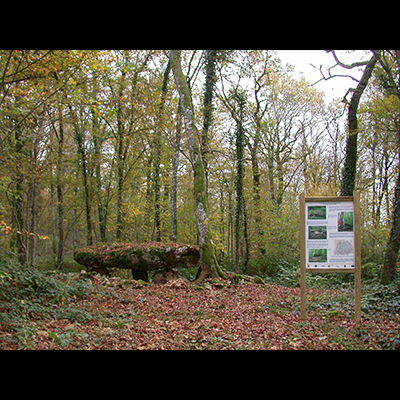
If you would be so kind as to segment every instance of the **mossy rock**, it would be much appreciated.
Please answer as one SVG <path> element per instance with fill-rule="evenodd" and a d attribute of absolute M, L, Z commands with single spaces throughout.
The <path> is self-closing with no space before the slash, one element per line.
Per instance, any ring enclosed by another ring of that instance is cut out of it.
<path fill-rule="evenodd" d="M 255 276 L 254 279 L 254 283 L 256 284 L 265 286 L 265 283 L 263 279 L 257 276 Z"/>
<path fill-rule="evenodd" d="M 199 266 L 200 254 L 200 247 L 184 244 L 142 243 L 144 244 L 126 243 L 116 243 L 114 244 L 101 244 L 77 251 L 74 256 L 75 261 L 92 271 L 107 274 L 108 269 L 116 268 L 144 272 L 168 269 L 190 268 Z"/>

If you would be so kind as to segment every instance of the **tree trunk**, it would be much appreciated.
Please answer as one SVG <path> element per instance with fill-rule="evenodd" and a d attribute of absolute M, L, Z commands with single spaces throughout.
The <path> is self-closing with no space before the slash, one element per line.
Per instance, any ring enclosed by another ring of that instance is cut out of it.
<path fill-rule="evenodd" d="M 101 136 L 99 119 L 94 107 L 91 107 L 92 121 L 94 152 L 94 176 L 96 193 L 95 197 L 98 205 L 97 208 L 98 213 L 99 225 L 100 241 L 104 244 L 107 240 L 107 201 L 104 197 L 102 181 L 101 156 L 101 151 L 102 145 L 104 141 Z M 97 101 L 97 91 L 94 96 L 94 100 Z"/>
<path fill-rule="evenodd" d="M 206 78 L 204 100 L 203 104 L 204 108 L 203 111 L 204 117 L 201 148 L 202 150 L 202 156 L 204 168 L 206 176 L 206 187 L 208 193 L 209 180 L 208 175 L 208 163 L 207 159 L 209 150 L 209 132 L 212 126 L 213 122 L 213 104 L 215 84 L 217 80 L 216 71 L 217 60 L 218 54 L 218 50 L 206 50 L 206 57 L 207 61 L 206 68 Z"/>
<path fill-rule="evenodd" d="M 71 105 L 69 105 L 70 110 L 73 121 L 75 133 L 75 138 L 77 145 L 78 149 L 78 153 L 80 157 L 79 162 L 81 166 L 84 186 L 85 196 L 86 219 L 87 225 L 87 245 L 89 246 L 93 245 L 93 235 L 92 230 L 91 209 L 90 186 L 89 178 L 88 165 L 87 154 L 84 143 L 85 141 L 84 135 L 80 128 L 79 123 L 73 109 Z"/>
<path fill-rule="evenodd" d="M 387 249 L 385 261 L 383 269 L 382 280 L 382 284 L 388 284 L 397 278 L 397 274 L 400 246 L 400 172 L 399 170 L 396 186 L 393 210 L 392 227 L 391 233 Z M 400 50 L 395 50 L 395 58 L 397 69 L 395 74 L 392 74 L 380 58 L 380 63 L 387 74 L 389 79 L 393 85 L 388 92 L 388 94 L 394 93 L 395 96 L 400 99 Z M 398 152 L 399 158 L 400 160 L 400 130 L 397 126 Z"/>
<path fill-rule="evenodd" d="M 177 178 L 179 165 L 180 153 L 180 149 L 182 132 L 182 109 L 180 101 L 179 103 L 177 121 L 176 135 L 175 142 L 175 152 L 173 164 L 172 178 L 171 191 L 171 212 L 172 216 L 171 239 L 172 243 L 176 243 L 178 240 L 178 226 L 177 207 L 177 203 L 178 185 Z"/>
<path fill-rule="evenodd" d="M 345 166 L 343 171 L 342 192 L 342 196 L 353 196 L 355 185 L 357 167 L 358 155 L 358 110 L 361 98 L 368 84 L 378 60 L 378 58 L 374 55 L 367 65 L 362 78 L 356 90 L 355 90 L 350 103 L 349 102 L 348 123 L 348 134 Z"/>
<path fill-rule="evenodd" d="M 394 202 L 393 217 L 391 233 L 386 253 L 385 261 L 383 269 L 382 280 L 382 284 L 388 284 L 396 279 L 397 275 L 398 261 L 399 257 L 400 241 L 400 171 L 397 180 Z"/>
<path fill-rule="evenodd" d="M 186 78 L 183 73 L 181 63 L 181 50 L 171 50 L 170 54 L 171 58 L 171 64 L 174 75 L 177 88 L 182 104 L 182 109 L 185 126 L 190 152 L 191 161 L 194 172 L 194 187 L 196 206 L 196 217 L 201 255 L 201 272 L 198 281 L 200 282 L 206 279 L 224 275 L 217 262 L 211 231 L 209 226 L 208 207 L 208 202 L 206 184 L 206 176 L 202 156 L 200 142 L 197 128 L 195 124 L 192 97 Z"/>
<path fill-rule="evenodd" d="M 262 222 L 262 212 L 263 212 L 261 204 L 261 175 L 258 157 L 257 151 L 258 149 L 255 145 L 251 150 L 252 169 L 253 179 L 253 192 L 254 214 L 254 219 L 256 235 L 256 245 L 258 253 L 257 257 L 264 257 L 266 253 L 265 247 L 263 243 L 264 230 Z"/>
<path fill-rule="evenodd" d="M 117 182 L 118 180 L 117 189 L 117 228 L 116 237 L 117 241 L 121 241 L 123 234 L 123 209 L 124 187 L 125 156 L 125 137 L 126 135 L 124 123 L 124 117 L 122 107 L 122 99 L 124 91 L 125 79 L 126 73 L 123 71 L 119 88 L 117 106 L 117 119 L 118 123 L 117 142 Z"/>
<path fill-rule="evenodd" d="M 14 217 L 18 231 L 21 232 L 16 234 L 15 239 L 16 248 L 18 256 L 18 259 L 21 265 L 27 265 L 27 254 L 26 247 L 24 241 L 24 237 L 23 233 L 24 228 L 23 205 L 23 189 L 22 185 L 23 181 L 23 174 L 18 172 L 16 179 L 16 187 L 14 205 Z"/>
<path fill-rule="evenodd" d="M 23 185 L 24 181 L 24 175 L 21 169 L 21 156 L 23 148 L 22 133 L 21 127 L 17 122 L 15 129 L 15 153 L 17 162 L 15 168 L 15 173 L 13 178 L 15 183 L 15 190 L 12 202 L 13 208 L 13 219 L 19 233 L 15 233 L 14 244 L 14 249 L 18 256 L 18 259 L 21 265 L 27 265 L 27 250 L 25 245 L 23 232 L 25 227 L 24 214 L 24 194 L 24 189 Z"/>
<path fill-rule="evenodd" d="M 117 194 L 117 228 L 116 237 L 117 241 L 121 241 L 123 234 L 123 208 L 124 186 L 124 167 L 123 144 L 123 134 L 122 132 L 120 137 L 119 135 L 118 154 L 118 166 L 117 171 L 118 175 Z"/>
<path fill-rule="evenodd" d="M 57 265 L 57 269 L 62 269 L 64 262 L 64 193 L 62 181 L 64 173 L 64 169 L 63 167 L 64 161 L 63 157 L 64 151 L 64 125 L 62 108 L 60 105 L 59 110 L 59 123 L 58 146 L 57 169 L 57 193 L 58 215 L 58 238 Z"/>
<path fill-rule="evenodd" d="M 237 163 L 237 171 L 236 188 L 237 198 L 236 221 L 235 227 L 236 229 L 236 273 L 240 274 L 240 270 L 242 247 L 242 233 L 243 231 L 246 247 L 245 268 L 247 268 L 249 261 L 249 241 L 247 225 L 247 219 L 246 204 L 244 194 L 245 164 L 245 156 L 244 152 L 245 142 L 245 134 L 243 124 L 245 101 L 244 96 L 237 94 L 236 99 L 239 106 L 239 117 L 237 122 L 236 141 Z"/>
<path fill-rule="evenodd" d="M 38 166 L 39 162 L 38 149 L 40 139 L 38 134 L 34 140 L 33 144 L 32 155 L 30 166 L 32 172 L 29 178 L 29 187 L 27 199 L 27 214 L 26 218 L 27 230 L 31 233 L 35 233 L 36 231 L 38 215 L 38 206 L 37 202 L 38 194 L 38 173 L 39 169 Z M 35 265 L 36 251 L 36 235 L 27 235 L 26 245 L 27 249 L 27 260 L 29 265 L 33 266 Z"/>
<path fill-rule="evenodd" d="M 161 98 L 157 115 L 157 124 L 154 137 L 154 149 L 155 153 L 154 162 L 155 171 L 154 178 L 155 202 L 155 216 L 156 238 L 157 243 L 162 241 L 161 216 L 161 164 L 162 138 L 162 134 L 164 123 L 164 111 L 168 90 L 168 86 L 171 69 L 171 64 L 169 61 L 164 74 Z"/>

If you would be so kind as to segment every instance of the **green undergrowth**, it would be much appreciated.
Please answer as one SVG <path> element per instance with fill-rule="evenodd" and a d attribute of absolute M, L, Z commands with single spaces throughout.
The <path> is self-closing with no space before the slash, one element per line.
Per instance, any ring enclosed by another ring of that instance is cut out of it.
<path fill-rule="evenodd" d="M 73 305 L 77 300 L 87 297 L 91 292 L 93 288 L 90 280 L 81 279 L 78 274 L 66 274 L 55 272 L 43 272 L 30 267 L 22 267 L 10 260 L 3 259 L 0 263 L 0 326 L 11 329 L 22 335 L 28 329 L 27 324 L 33 320 L 38 318 L 46 320 L 63 319 L 78 323 L 82 323 L 92 318 L 91 314 Z"/>
<path fill-rule="evenodd" d="M 3 257 L 0 262 L 0 347 L 25 349 L 46 348 L 112 348 L 111 340 L 118 344 L 118 348 L 124 348 L 124 340 L 130 335 L 135 338 L 135 347 L 147 348 L 147 341 L 141 343 L 143 332 L 147 332 L 143 340 L 152 337 L 151 348 L 159 346 L 157 336 L 168 335 L 171 329 L 181 329 L 187 318 L 194 319 L 180 334 L 182 341 L 196 341 L 197 330 L 190 331 L 194 322 L 202 326 L 230 324 L 234 319 L 243 328 L 260 320 L 260 336 L 268 332 L 267 325 L 272 321 L 284 320 L 282 326 L 291 326 L 297 333 L 292 337 L 292 333 L 286 333 L 291 348 L 319 348 L 322 341 L 328 341 L 325 347 L 329 348 L 329 337 L 335 338 L 338 348 L 373 348 L 400 349 L 400 336 L 397 329 L 400 312 L 400 280 L 385 287 L 379 283 L 380 266 L 368 265 L 363 270 L 363 291 L 362 304 L 363 318 L 366 324 L 359 327 L 353 324 L 354 316 L 354 277 L 347 275 L 308 275 L 308 311 L 312 325 L 299 323 L 299 265 L 285 264 L 277 265 L 274 276 L 262 275 L 267 285 L 262 285 L 263 281 L 251 279 L 235 281 L 212 280 L 201 286 L 174 291 L 119 278 L 102 278 L 83 274 L 42 271 L 29 267 L 22 267 L 12 260 Z M 241 335 L 235 334 L 222 340 L 231 340 L 225 346 L 230 348 L 240 339 L 243 347 Z M 222 344 L 212 342 L 208 337 L 209 342 L 201 342 L 198 346 L 202 349 L 206 343 L 212 348 L 219 348 Z M 258 347 L 257 340 L 251 339 L 249 347 Z M 226 330 L 210 328 L 216 334 Z M 286 345 L 271 345 L 266 342 L 268 348 Z M 275 339 L 282 337 L 278 332 Z"/>

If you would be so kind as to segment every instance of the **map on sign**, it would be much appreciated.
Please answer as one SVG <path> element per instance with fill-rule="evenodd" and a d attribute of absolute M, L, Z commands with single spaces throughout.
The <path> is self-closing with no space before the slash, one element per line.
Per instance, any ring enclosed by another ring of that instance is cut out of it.
<path fill-rule="evenodd" d="M 306 238 L 307 260 L 307 268 L 311 269 L 342 268 L 355 268 L 355 245 L 354 212 L 354 202 L 328 202 L 326 203 L 306 203 Z"/>

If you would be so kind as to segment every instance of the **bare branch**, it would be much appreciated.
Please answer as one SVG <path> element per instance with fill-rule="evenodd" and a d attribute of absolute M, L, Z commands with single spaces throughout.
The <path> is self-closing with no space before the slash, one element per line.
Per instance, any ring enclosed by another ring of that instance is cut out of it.
<path fill-rule="evenodd" d="M 331 73 L 331 69 L 335 67 L 333 67 L 328 70 L 329 76 L 326 76 L 323 71 L 323 69 L 322 65 L 320 68 L 320 72 L 322 76 L 322 78 L 310 86 L 314 86 L 323 81 L 328 81 L 334 78 L 349 78 L 358 83 L 360 83 L 360 80 L 356 79 L 354 76 L 348 75 L 332 75 Z"/>
<path fill-rule="evenodd" d="M 5 86 L 5 79 L 7 75 L 8 67 L 9 67 L 12 56 L 12 54 L 14 51 L 15 50 L 10 50 L 8 57 L 3 74 L 0 84 L 0 91 L 2 91 L 4 86 Z"/>
<path fill-rule="evenodd" d="M 370 61 L 358 62 L 354 63 L 349 65 L 341 62 L 338 58 L 336 53 L 335 50 L 326 50 L 325 49 L 326 53 L 331 53 L 335 59 L 335 60 L 337 64 L 329 69 L 332 69 L 336 67 L 336 66 L 340 66 L 346 69 L 350 69 L 349 70 L 360 67 L 367 66 L 369 62 Z"/>
<path fill-rule="evenodd" d="M 323 77 L 311 86 L 314 86 L 323 81 L 327 81 L 334 78 L 347 78 L 351 79 L 359 84 L 360 80 L 356 79 L 355 77 L 350 75 L 338 74 L 332 75 L 332 70 L 339 66 L 345 69 L 351 70 L 368 65 L 369 61 L 358 62 L 351 64 L 345 64 L 339 60 L 335 50 L 325 50 L 326 53 L 331 53 L 336 61 L 336 64 L 328 69 L 328 77 L 323 71 L 323 65 L 320 66 L 320 72 Z"/>

